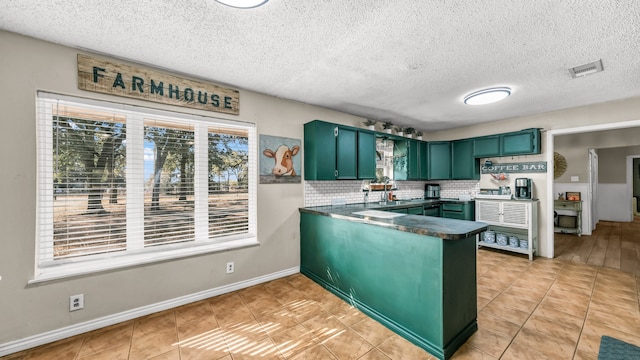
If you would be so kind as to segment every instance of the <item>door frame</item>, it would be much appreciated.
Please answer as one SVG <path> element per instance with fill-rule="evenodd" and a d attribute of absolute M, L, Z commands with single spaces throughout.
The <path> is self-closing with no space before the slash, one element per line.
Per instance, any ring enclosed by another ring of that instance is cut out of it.
<path fill-rule="evenodd" d="M 546 131 L 545 142 L 545 150 L 546 154 L 545 158 L 548 165 L 548 170 L 546 176 L 547 183 L 545 201 L 546 199 L 546 213 L 553 217 L 554 195 L 554 188 L 553 190 L 554 179 L 553 175 L 554 171 L 553 161 L 554 145 L 554 137 L 556 136 L 598 131 L 610 130 L 635 127 L 640 127 L 640 120 L 633 120 L 618 122 L 601 124 L 589 125 L 571 128 L 559 129 L 555 129 Z M 540 256 L 544 256 L 550 258 L 554 258 L 554 227 L 548 225 L 553 223 L 553 218 L 545 222 L 547 226 L 545 233 L 546 237 L 545 247 L 539 246 Z"/>
<path fill-rule="evenodd" d="M 591 203 L 588 223 L 592 231 L 595 230 L 596 226 L 599 221 L 599 217 L 597 209 L 597 205 L 598 195 L 597 196 L 599 158 L 596 150 L 592 148 L 593 149 L 589 149 L 589 191 L 591 195 L 590 198 Z"/>

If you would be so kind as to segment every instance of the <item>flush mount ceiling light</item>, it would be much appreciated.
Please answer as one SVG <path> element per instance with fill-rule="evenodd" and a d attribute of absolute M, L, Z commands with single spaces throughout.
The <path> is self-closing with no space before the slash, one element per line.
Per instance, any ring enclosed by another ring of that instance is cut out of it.
<path fill-rule="evenodd" d="M 492 88 L 485 89 L 468 94 L 464 99 L 464 103 L 470 105 L 483 105 L 493 103 L 504 99 L 511 94 L 511 89 L 508 87 L 496 87 Z"/>
<path fill-rule="evenodd" d="M 232 7 L 246 9 L 258 7 L 266 3 L 269 0 L 215 0 L 218 2 L 225 5 Z"/>

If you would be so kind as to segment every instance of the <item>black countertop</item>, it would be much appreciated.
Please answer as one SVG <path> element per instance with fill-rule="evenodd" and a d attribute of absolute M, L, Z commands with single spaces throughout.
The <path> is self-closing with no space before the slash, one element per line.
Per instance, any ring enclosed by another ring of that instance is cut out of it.
<path fill-rule="evenodd" d="M 369 215 L 356 213 L 371 210 L 387 211 L 394 209 L 420 206 L 436 202 L 448 201 L 445 199 L 424 200 L 410 200 L 386 202 L 376 202 L 349 204 L 338 206 L 320 206 L 299 208 L 300 212 L 326 216 L 334 218 L 391 228 L 401 231 L 442 238 L 448 240 L 454 240 L 463 239 L 486 230 L 487 224 L 478 222 L 417 215 L 390 213 L 379 215 L 395 216 L 386 218 L 376 216 L 375 212 Z M 468 202 L 455 199 L 450 200 L 457 202 Z"/>

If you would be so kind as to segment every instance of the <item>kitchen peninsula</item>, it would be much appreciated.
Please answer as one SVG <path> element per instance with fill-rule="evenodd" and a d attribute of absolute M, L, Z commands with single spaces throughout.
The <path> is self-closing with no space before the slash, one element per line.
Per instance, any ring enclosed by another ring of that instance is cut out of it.
<path fill-rule="evenodd" d="M 476 222 L 391 212 L 391 210 L 409 206 L 411 202 L 374 203 L 300 208 L 301 246 L 301 272 L 313 280 L 397 333 L 441 359 L 448 359 L 477 329 L 476 250 L 476 235 L 486 229 L 486 224 Z"/>

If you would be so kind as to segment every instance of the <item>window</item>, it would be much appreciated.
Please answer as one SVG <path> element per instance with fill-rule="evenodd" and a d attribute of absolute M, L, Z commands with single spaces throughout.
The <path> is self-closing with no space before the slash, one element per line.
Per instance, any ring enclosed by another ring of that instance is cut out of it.
<path fill-rule="evenodd" d="M 38 206 L 37 271 L 34 282 L 72 275 L 257 244 L 256 233 L 256 141 L 255 126 L 251 124 L 71 98 L 50 94 L 38 93 Z"/>

